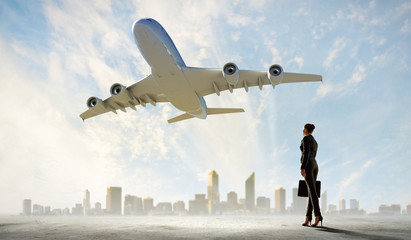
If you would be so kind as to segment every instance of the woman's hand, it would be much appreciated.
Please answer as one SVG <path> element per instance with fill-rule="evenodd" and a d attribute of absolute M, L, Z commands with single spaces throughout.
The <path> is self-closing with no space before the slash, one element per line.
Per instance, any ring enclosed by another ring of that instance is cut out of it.
<path fill-rule="evenodd" d="M 305 169 L 301 169 L 301 174 L 305 179 L 306 175 Z"/>

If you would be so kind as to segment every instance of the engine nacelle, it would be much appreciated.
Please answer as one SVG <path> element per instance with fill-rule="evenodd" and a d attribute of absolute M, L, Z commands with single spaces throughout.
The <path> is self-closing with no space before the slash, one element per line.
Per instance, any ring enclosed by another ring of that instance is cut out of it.
<path fill-rule="evenodd" d="M 239 79 L 239 70 L 236 64 L 230 62 L 226 64 L 225 64 L 223 68 L 223 75 L 228 84 L 235 86 L 238 83 Z"/>
<path fill-rule="evenodd" d="M 110 93 L 118 102 L 122 103 L 126 103 L 130 101 L 131 99 L 130 95 L 126 87 L 121 84 L 117 83 L 114 83 L 110 88 Z"/>
<path fill-rule="evenodd" d="M 280 65 L 276 64 L 273 64 L 269 69 L 268 73 L 268 77 L 270 81 L 273 86 L 280 84 L 282 82 L 284 73 L 282 68 Z"/>
<path fill-rule="evenodd" d="M 100 99 L 96 97 L 90 97 L 87 101 L 86 103 L 88 108 L 97 113 L 100 113 L 106 111 L 106 107 L 103 101 Z"/>

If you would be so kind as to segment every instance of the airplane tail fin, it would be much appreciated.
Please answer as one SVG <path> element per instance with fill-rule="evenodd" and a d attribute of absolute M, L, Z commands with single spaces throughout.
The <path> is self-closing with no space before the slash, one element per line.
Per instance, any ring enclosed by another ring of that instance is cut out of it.
<path fill-rule="evenodd" d="M 168 120 L 168 123 L 172 123 L 188 119 L 193 118 L 194 116 L 187 114 L 189 113 L 185 113 L 183 114 Z"/>
<path fill-rule="evenodd" d="M 244 112 L 244 109 L 240 108 L 207 108 L 206 110 L 208 115 L 223 114 L 233 113 Z M 191 115 L 187 113 L 185 113 L 183 114 L 168 120 L 168 123 L 172 123 L 176 122 L 193 118 L 194 116 Z"/>

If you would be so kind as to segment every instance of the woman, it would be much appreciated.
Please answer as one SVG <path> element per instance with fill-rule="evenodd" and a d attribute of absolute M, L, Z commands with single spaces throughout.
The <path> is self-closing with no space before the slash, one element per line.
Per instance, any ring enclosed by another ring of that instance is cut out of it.
<path fill-rule="evenodd" d="M 315 159 L 318 145 L 316 141 L 312 135 L 312 133 L 315 128 L 314 124 L 307 124 L 304 126 L 303 133 L 304 136 L 301 142 L 300 149 L 302 153 L 301 160 L 301 174 L 305 179 L 307 185 L 309 198 L 306 215 L 306 221 L 301 225 L 305 226 L 309 226 L 311 224 L 312 216 L 312 212 L 314 209 L 315 220 L 314 224 L 310 226 L 317 227 L 320 221 L 322 226 L 323 218 L 320 211 L 319 205 L 318 196 L 315 185 L 318 173 L 318 167 L 317 163 Z"/>

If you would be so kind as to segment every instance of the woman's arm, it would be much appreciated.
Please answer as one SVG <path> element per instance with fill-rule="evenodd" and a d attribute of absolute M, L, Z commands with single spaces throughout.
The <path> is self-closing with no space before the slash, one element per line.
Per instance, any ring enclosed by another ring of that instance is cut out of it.
<path fill-rule="evenodd" d="M 305 170 L 308 164 L 310 153 L 310 142 L 308 138 L 306 137 L 304 137 L 302 141 L 303 142 L 302 147 L 302 161 L 301 168 L 299 169 L 303 170 L 303 169 Z"/>

